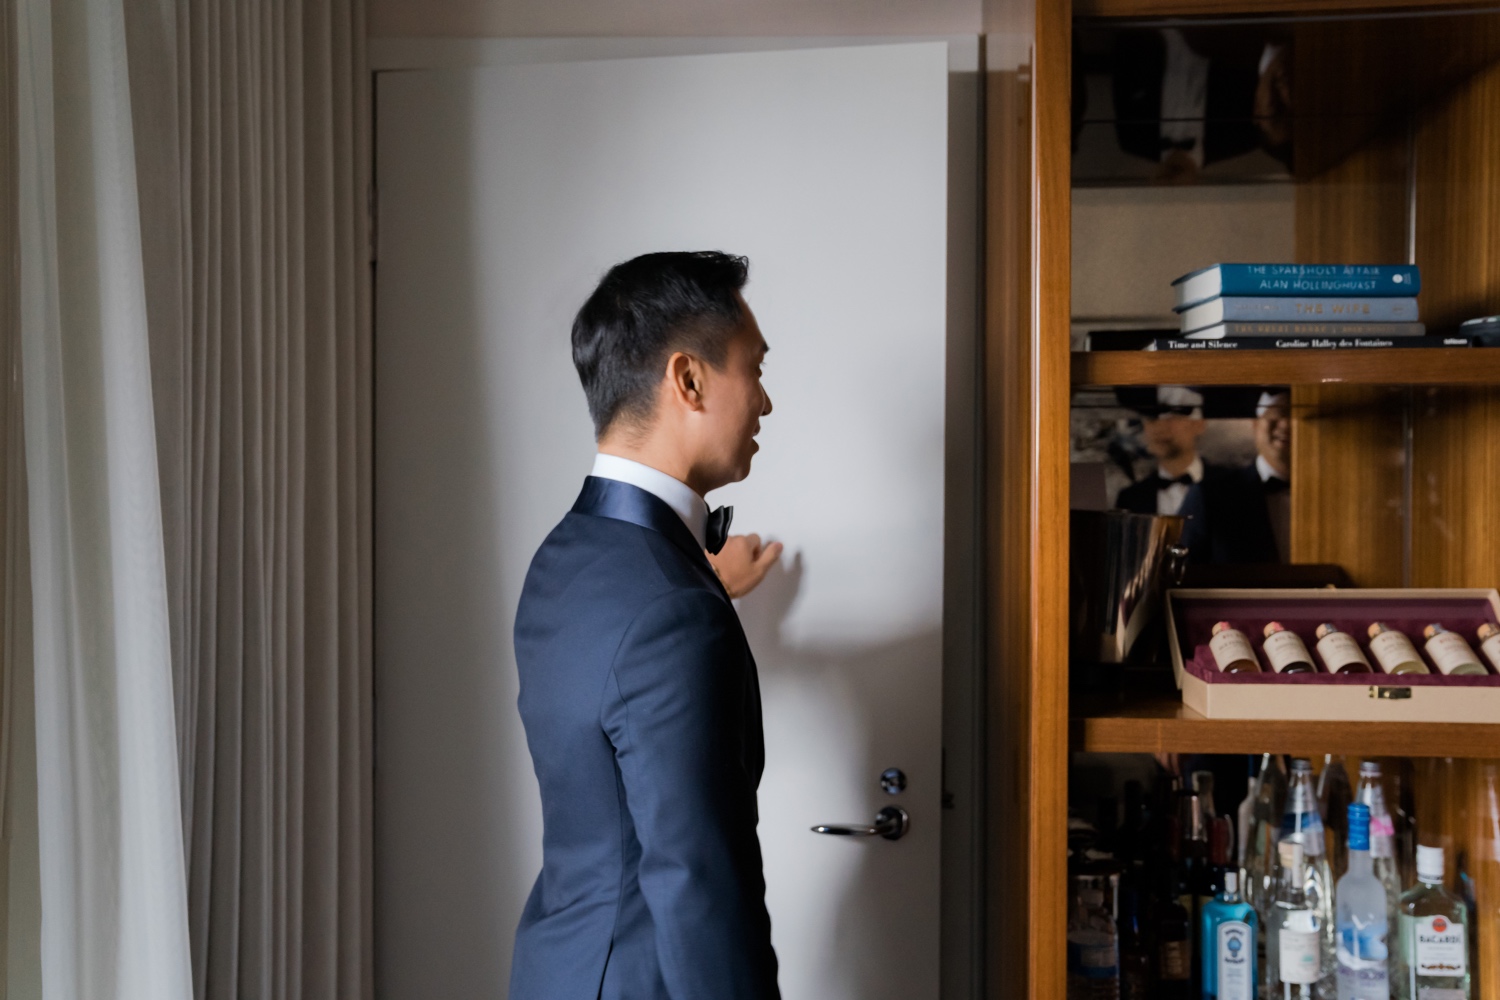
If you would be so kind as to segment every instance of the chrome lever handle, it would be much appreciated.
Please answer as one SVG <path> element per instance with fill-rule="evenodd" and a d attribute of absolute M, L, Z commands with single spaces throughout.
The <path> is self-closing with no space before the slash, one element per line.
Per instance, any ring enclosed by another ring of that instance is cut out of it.
<path fill-rule="evenodd" d="M 904 809 L 894 806 L 887 806 L 878 811 L 873 825 L 868 826 L 846 825 L 819 825 L 811 827 L 812 832 L 825 835 L 867 837 L 878 836 L 892 841 L 898 840 L 908 832 L 910 824 L 909 816 Z"/>

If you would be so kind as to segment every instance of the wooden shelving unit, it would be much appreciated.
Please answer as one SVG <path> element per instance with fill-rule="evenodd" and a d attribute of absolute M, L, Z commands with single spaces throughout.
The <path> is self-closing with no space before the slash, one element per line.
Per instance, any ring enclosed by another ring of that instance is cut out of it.
<path fill-rule="evenodd" d="M 1315 384 L 1380 385 L 1490 385 L 1500 382 L 1500 348 L 1462 348 L 1268 351 L 1157 351 L 1073 352 L 1071 359 L 1072 384 L 1078 388 L 1170 384 L 1200 385 L 1292 385 Z"/>
<path fill-rule="evenodd" d="M 1308 756 L 1336 753 L 1357 756 L 1384 756 L 1395 752 L 1412 757 L 1483 757 L 1493 755 L 1500 746 L 1500 720 L 1493 724 L 1473 724 L 1329 721 L 1325 722 L 1209 719 L 1195 713 L 1170 694 L 1133 697 L 1121 702 L 1080 705 L 1070 723 L 1070 745 L 1076 750 L 1104 753 L 1184 753 L 1257 754 L 1266 752 Z"/>
<path fill-rule="evenodd" d="M 1423 778 L 1418 792 L 1424 828 L 1472 858 L 1488 859 L 1494 831 L 1478 828 L 1476 802 L 1500 755 L 1500 718 L 1491 724 L 1208 720 L 1184 708 L 1173 694 L 1143 695 L 1111 703 L 1069 703 L 1068 677 L 1070 404 L 1078 387 L 1289 385 L 1293 392 L 1292 553 L 1295 562 L 1339 564 L 1363 586 L 1495 586 L 1500 563 L 1500 349 L 1071 354 L 1072 193 L 1074 18 L 1113 19 L 1133 29 L 1192 29 L 1198 16 L 1240 26 L 1278 18 L 1295 39 L 1294 260 L 1306 262 L 1415 262 L 1423 271 L 1421 315 L 1431 329 L 1450 329 L 1471 316 L 1500 312 L 1500 69 L 1500 16 L 1450 17 L 1444 8 L 1492 9 L 1493 4 L 1412 0 L 986 0 L 986 48 L 985 462 L 990 854 L 987 869 L 988 997 L 1063 1000 L 1066 994 L 1067 840 L 1071 752 L 1281 754 L 1415 757 Z M 1474 882 L 1480 907 L 1500 907 L 1500 862 L 1485 861 Z M 1500 975 L 1486 967 L 1474 1000 L 1500 1000 Z M 1500 955 L 1500 921 L 1477 931 L 1484 956 Z"/>

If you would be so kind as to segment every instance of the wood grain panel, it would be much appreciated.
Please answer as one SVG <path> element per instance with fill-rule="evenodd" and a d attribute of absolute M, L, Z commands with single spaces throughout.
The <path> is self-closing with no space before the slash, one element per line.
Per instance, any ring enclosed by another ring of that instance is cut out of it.
<path fill-rule="evenodd" d="M 1485 7 L 1489 0 L 1364 0 L 1242 0 L 1075 0 L 1074 9 L 1079 16 L 1100 17 L 1242 16 L 1247 15 L 1340 13 L 1366 11 L 1419 10 L 1429 8 Z"/>
<path fill-rule="evenodd" d="M 1400 586 L 1404 581 L 1405 454 L 1404 394 L 1380 386 L 1302 385 L 1293 387 L 1294 418 L 1292 448 L 1292 561 L 1339 564 L 1360 586 Z M 1406 260 L 1408 152 L 1406 140 L 1386 133 L 1349 156 L 1345 150 L 1336 165 L 1297 185 L 1295 245 L 1299 263 L 1399 262 Z M 1372 351 L 1358 363 L 1369 366 L 1359 381 L 1397 383 L 1417 378 L 1500 378 L 1500 356 L 1491 365 L 1475 367 L 1463 349 L 1418 352 L 1422 359 L 1400 351 Z M 1350 516 L 1350 504 L 1358 504 L 1359 517 Z M 1299 53 L 1299 73 L 1308 53 Z"/>
<path fill-rule="evenodd" d="M 1033 972 L 1030 994 L 1033 1000 L 1060 1000 L 1065 995 L 1067 898 L 1066 855 L 1068 759 L 1067 748 L 1068 674 L 1058 667 L 1067 661 L 1069 627 L 1070 380 L 1071 314 L 1071 102 L 1072 0 L 1038 0 L 1035 68 L 1036 286 L 1034 294 L 1035 377 L 1034 434 L 1036 440 L 1033 521 L 1032 620 L 1030 624 L 1032 690 L 1031 833 L 1033 848 L 1031 892 L 1045 902 L 1034 907 Z"/>
<path fill-rule="evenodd" d="M 1500 720 L 1493 724 L 1438 724 L 1386 722 L 1322 722 L 1312 725 L 1302 721 L 1207 719 L 1183 705 L 1175 694 L 1136 698 L 1122 705 L 1083 707 L 1071 724 L 1072 744 L 1076 749 L 1105 753 L 1182 753 L 1257 754 L 1267 752 L 1311 756 L 1333 753 L 1358 756 L 1387 754 L 1395 746 L 1411 757 L 1460 757 L 1491 754 L 1500 746 Z"/>
<path fill-rule="evenodd" d="M 1029 66 L 997 66 L 987 74 L 987 168 L 985 390 L 989 721 L 989 828 L 994 841 L 990 863 L 988 996 L 1062 1000 L 1065 990 L 1067 722 L 1066 662 L 1069 334 L 1071 14 L 1067 2 L 1019 0 L 997 14 L 1021 32 L 1035 31 Z M 996 41 L 1014 52 L 1016 34 Z"/>
<path fill-rule="evenodd" d="M 1031 833 L 1026 811 L 1015 804 L 1031 802 L 1030 770 L 1032 706 L 1029 629 L 1032 604 L 1030 590 L 1013 582 L 1028 579 L 1031 568 L 1030 374 L 1032 359 L 1030 331 L 1031 249 L 1031 88 L 1026 71 L 987 72 L 986 319 L 984 354 L 986 557 L 988 744 L 987 764 L 989 852 L 987 995 L 1000 996 L 995 984 L 1004 976 L 1023 997 L 1030 982 Z"/>
<path fill-rule="evenodd" d="M 1169 384 L 1212 385 L 1275 385 L 1340 383 L 1352 385 L 1491 385 L 1500 380 L 1500 349 L 1437 348 L 1416 350 L 1266 351 L 1077 352 L 1072 355 L 1073 384 L 1077 387 L 1098 387 Z"/>

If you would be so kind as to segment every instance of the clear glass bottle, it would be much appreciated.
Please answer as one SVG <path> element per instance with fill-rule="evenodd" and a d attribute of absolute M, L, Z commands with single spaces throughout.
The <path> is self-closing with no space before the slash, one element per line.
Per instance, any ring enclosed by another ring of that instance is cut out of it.
<path fill-rule="evenodd" d="M 1256 795 L 1251 817 L 1248 848 L 1246 852 L 1244 896 L 1255 908 L 1263 927 L 1269 926 L 1269 915 L 1275 892 L 1277 865 L 1277 845 L 1285 799 L 1287 779 L 1281 755 L 1262 754 L 1256 785 Z M 1261 968 L 1265 967 L 1265 935 L 1259 941 Z"/>
<path fill-rule="evenodd" d="M 1265 994 L 1270 1000 L 1314 1000 L 1316 985 L 1324 974 L 1322 952 L 1323 936 L 1317 913 L 1308 906 L 1304 887 L 1305 873 L 1303 848 L 1300 843 L 1288 840 L 1278 844 L 1279 864 L 1274 900 L 1267 919 Z"/>
<path fill-rule="evenodd" d="M 1259 783 L 1257 761 L 1254 756 L 1247 756 L 1248 777 L 1247 786 L 1247 794 L 1238 807 L 1236 818 L 1236 862 L 1242 873 L 1242 885 L 1247 891 L 1250 887 L 1245 884 L 1245 877 L 1246 864 L 1252 830 L 1255 804 L 1259 789 Z M 1246 891 L 1245 895 L 1248 901 L 1252 898 L 1251 892 Z"/>
<path fill-rule="evenodd" d="M 1213 625 L 1209 645 L 1216 666 L 1223 673 L 1239 673 L 1260 672 L 1260 666 L 1252 645 L 1244 632 L 1234 628 L 1228 621 L 1221 621 Z"/>
<path fill-rule="evenodd" d="M 1374 622 L 1366 630 L 1370 640 L 1370 649 L 1382 671 L 1390 675 L 1411 674 L 1428 674 L 1429 670 L 1411 640 L 1403 633 L 1391 628 L 1385 622 Z"/>
<path fill-rule="evenodd" d="M 1106 904 L 1102 888 L 1090 887 L 1080 891 L 1078 905 L 1069 923 L 1068 936 L 1068 967 L 1067 1000 L 1120 1000 L 1119 943 L 1116 925 Z"/>
<path fill-rule="evenodd" d="M 1341 877 L 1347 868 L 1347 806 L 1354 801 L 1353 788 L 1341 756 L 1325 755 L 1324 765 L 1318 776 L 1317 787 L 1321 813 L 1325 820 L 1325 842 L 1328 848 L 1330 866 L 1335 878 Z"/>
<path fill-rule="evenodd" d="M 1321 957 L 1320 974 L 1316 990 L 1317 1000 L 1333 1000 L 1335 992 L 1333 981 L 1334 961 L 1334 882 L 1326 850 L 1324 828 L 1314 787 L 1310 762 L 1305 759 L 1294 759 L 1281 828 L 1281 841 L 1291 840 L 1302 845 L 1305 859 L 1303 885 L 1307 906 L 1317 914 L 1321 938 L 1320 953 Z"/>
<path fill-rule="evenodd" d="M 1462 900 L 1444 889 L 1444 853 L 1442 848 L 1420 845 L 1417 849 L 1417 884 L 1402 896 L 1399 906 L 1399 944 L 1392 978 L 1396 1000 L 1470 1000 L 1470 978 L 1468 965 L 1467 908 Z"/>
<path fill-rule="evenodd" d="M 1272 621 L 1263 628 L 1264 641 L 1263 648 L 1267 659 L 1276 673 L 1287 674 L 1314 673 L 1316 669 L 1305 644 L 1297 634 L 1285 628 L 1281 623 Z"/>
<path fill-rule="evenodd" d="M 1338 1000 L 1390 1000 L 1388 968 L 1388 914 L 1385 888 L 1374 875 L 1370 850 L 1370 809 L 1365 804 L 1356 802 L 1347 805 L 1348 845 L 1348 871 L 1336 885 L 1336 973 Z"/>
<path fill-rule="evenodd" d="M 1329 673 L 1372 673 L 1372 668 L 1355 638 L 1331 623 L 1322 623 L 1315 629 L 1316 649 Z"/>
<path fill-rule="evenodd" d="M 1441 674 L 1456 676 L 1478 676 L 1488 673 L 1461 634 L 1450 631 L 1440 624 L 1434 623 L 1424 628 L 1425 650 Z"/>
<path fill-rule="evenodd" d="M 1257 1000 L 1256 947 L 1258 920 L 1253 908 L 1239 896 L 1237 872 L 1225 872 L 1223 891 L 1203 906 L 1201 918 L 1201 936 L 1204 952 L 1201 981 L 1203 1000 Z"/>
<path fill-rule="evenodd" d="M 1477 631 L 1477 636 L 1481 645 L 1481 651 L 1490 662 L 1496 671 L 1500 671 L 1500 628 L 1492 623 L 1487 622 L 1480 625 Z"/>
<path fill-rule="evenodd" d="M 1396 928 L 1396 910 L 1402 889 L 1395 853 L 1395 829 L 1393 819 L 1386 804 L 1381 766 L 1378 762 L 1367 760 L 1361 763 L 1358 782 L 1355 792 L 1355 801 L 1366 805 L 1370 812 L 1370 854 L 1374 875 L 1381 883 L 1387 898 L 1388 927 Z"/>

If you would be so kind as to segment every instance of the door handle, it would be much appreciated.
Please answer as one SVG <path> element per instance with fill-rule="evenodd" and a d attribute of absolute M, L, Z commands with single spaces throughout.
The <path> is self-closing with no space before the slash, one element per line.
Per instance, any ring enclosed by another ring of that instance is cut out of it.
<path fill-rule="evenodd" d="M 888 840 L 898 840 L 908 832 L 910 823 L 908 814 L 904 809 L 894 806 L 886 806 L 877 813 L 873 825 L 868 826 L 848 825 L 819 825 L 811 827 L 813 833 L 838 836 L 867 837 L 878 836 Z"/>

